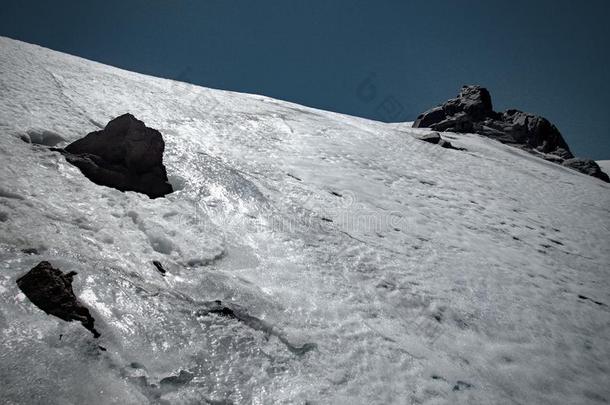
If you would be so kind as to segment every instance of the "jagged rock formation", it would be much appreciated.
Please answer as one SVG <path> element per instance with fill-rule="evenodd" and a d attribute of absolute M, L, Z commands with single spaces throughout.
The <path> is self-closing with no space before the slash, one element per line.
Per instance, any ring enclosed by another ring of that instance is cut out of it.
<path fill-rule="evenodd" d="M 510 109 L 502 113 L 494 112 L 490 94 L 487 89 L 480 86 L 463 86 L 458 96 L 419 115 L 412 126 L 416 128 L 426 127 L 438 131 L 445 131 L 465 133 L 475 133 L 495 139 L 503 143 L 511 144 L 526 150 L 537 153 L 544 158 L 606 181 L 610 183 L 610 179 L 593 160 L 578 159 L 573 160 L 574 156 L 557 128 L 545 118 L 514 109 Z"/>
<path fill-rule="evenodd" d="M 61 150 L 65 155 L 68 162 L 78 167 L 85 176 L 97 184 L 115 188 L 121 191 L 136 191 L 147 195 L 151 198 L 161 197 L 172 192 L 172 187 L 168 182 L 166 170 L 163 164 L 163 154 L 165 145 L 161 133 L 154 129 L 150 128 L 130 114 L 125 114 L 110 121 L 103 130 L 92 132 Z"/>
<path fill-rule="evenodd" d="M 562 162 L 562 165 L 603 180 L 610 183 L 610 178 L 600 167 L 595 161 L 586 159 L 572 158 L 573 159 L 568 159 Z"/>
<path fill-rule="evenodd" d="M 95 338 L 100 336 L 99 332 L 94 328 L 94 319 L 90 314 L 89 310 L 79 302 L 74 293 L 72 287 L 72 283 L 73 277 L 78 273 L 72 272 L 65 274 L 60 270 L 52 267 L 50 263 L 46 261 L 42 261 L 23 276 L 16 281 L 20 289 L 28 298 L 35 305 L 47 313 L 69 322 L 74 321 L 79 321 L 87 329 L 92 332 Z"/>

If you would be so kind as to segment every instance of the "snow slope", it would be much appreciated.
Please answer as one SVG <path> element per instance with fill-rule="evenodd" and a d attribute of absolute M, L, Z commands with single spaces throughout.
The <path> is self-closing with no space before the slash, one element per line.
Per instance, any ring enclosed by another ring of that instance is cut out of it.
<path fill-rule="evenodd" d="M 452 143 L 468 151 L 449 150 L 415 140 L 410 124 L 387 124 L 309 108 L 261 96 L 213 90 L 133 73 L 0 37 L 0 395 L 3 403 L 46 404 L 234 403 L 367 404 L 593 404 L 610 402 L 610 248 L 610 187 L 603 182 L 476 135 L 448 134 Z M 95 185 L 57 153 L 20 139 L 25 136 L 39 141 L 59 136 L 72 142 L 127 111 L 163 133 L 167 145 L 164 160 L 176 192 L 158 200 Z M 21 294 L 14 280 L 44 259 L 65 271 L 75 270 L 74 291 L 91 310 L 102 337 L 96 341 L 82 326 L 46 315 Z M 203 302 L 216 299 L 236 303 L 274 329 L 271 334 L 232 319 L 198 314 Z M 193 374 L 191 382 L 160 386 L 160 380 L 183 370 Z M 284 343 L 317 345 L 314 350 L 297 354 Z M 162 278 L 150 261 L 161 260 L 169 274 Z"/>

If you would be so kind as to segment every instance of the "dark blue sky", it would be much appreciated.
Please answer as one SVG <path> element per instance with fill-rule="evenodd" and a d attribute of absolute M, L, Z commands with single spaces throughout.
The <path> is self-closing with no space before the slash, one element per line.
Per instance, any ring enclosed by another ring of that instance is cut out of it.
<path fill-rule="evenodd" d="M 514 107 L 545 116 L 558 126 L 576 155 L 598 159 L 610 159 L 610 1 L 533 0 L 361 1 L 355 0 L 313 1 L 153 0 L 55 1 L 0 0 L 0 34 L 130 70 L 163 77 L 175 78 L 210 87 L 261 94 L 320 108 L 386 121 L 412 120 L 422 111 L 456 95 L 462 84 L 482 84 L 490 89 L 496 110 Z M 357 87 L 368 78 L 375 85 L 376 93 L 363 98 Z"/>

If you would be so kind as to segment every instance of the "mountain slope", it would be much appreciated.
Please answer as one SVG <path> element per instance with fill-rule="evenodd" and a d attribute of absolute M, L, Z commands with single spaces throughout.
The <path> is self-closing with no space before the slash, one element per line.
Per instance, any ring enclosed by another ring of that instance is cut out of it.
<path fill-rule="evenodd" d="M 309 108 L 261 96 L 208 89 L 132 73 L 5 38 L 0 38 L 0 266 L 0 372 L 2 397 L 10 403 L 195 403 L 227 400 L 236 403 L 549 403 L 606 403 L 610 398 L 607 383 L 610 364 L 610 249 L 610 186 L 599 181 L 474 134 L 448 134 L 451 142 L 467 151 L 449 150 L 414 139 L 427 131 L 404 124 L 386 124 Z M 158 200 L 93 184 L 59 154 L 36 142 L 74 141 L 127 111 L 162 133 L 166 144 L 164 162 L 175 192 Z M 89 307 L 102 337 L 95 341 L 85 328 L 46 315 L 23 297 L 14 281 L 43 259 L 66 271 L 78 271 L 73 283 L 75 294 Z M 255 328 L 234 319 L 200 313 L 206 302 L 217 299 L 238 305 L 267 327 Z M 311 342 L 316 349 L 296 354 L 286 342 L 296 347 Z M 151 260 L 159 260 L 167 271 L 165 278 L 156 271 Z"/>

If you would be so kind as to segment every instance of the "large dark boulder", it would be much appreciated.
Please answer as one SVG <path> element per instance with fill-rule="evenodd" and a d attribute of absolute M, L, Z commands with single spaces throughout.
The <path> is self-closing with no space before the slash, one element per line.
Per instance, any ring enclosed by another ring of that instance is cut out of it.
<path fill-rule="evenodd" d="M 110 121 L 103 130 L 93 132 L 67 146 L 63 151 L 68 162 L 78 167 L 84 175 L 96 184 L 112 187 L 121 191 L 136 191 L 147 195 L 151 198 L 161 197 L 172 192 L 172 187 L 168 182 L 166 170 L 163 164 L 164 141 L 160 132 L 147 126 L 130 114 L 125 114 Z"/>
<path fill-rule="evenodd" d="M 52 267 L 50 263 L 46 261 L 42 261 L 23 276 L 16 281 L 19 288 L 26 295 L 30 301 L 45 312 L 68 322 L 75 321 L 79 321 L 87 329 L 92 332 L 95 338 L 101 336 L 94 327 L 94 319 L 90 314 L 89 310 L 78 301 L 72 289 L 72 283 L 73 277 L 78 273 L 72 272 L 65 274 L 60 270 Z"/>
<path fill-rule="evenodd" d="M 608 176 L 592 161 L 577 159 L 573 162 L 569 162 L 574 156 L 557 127 L 543 117 L 513 109 L 500 113 L 493 111 L 491 97 L 488 91 L 482 86 L 463 86 L 458 96 L 419 115 L 413 125 L 414 128 L 430 128 L 436 131 L 445 131 L 463 133 L 475 133 L 492 138 L 498 141 L 516 146 L 539 155 L 547 160 L 555 162 L 601 179 L 608 182 Z"/>
<path fill-rule="evenodd" d="M 568 145 L 555 125 L 543 117 L 512 109 L 510 109 L 501 114 L 497 114 L 495 118 L 488 118 L 482 121 L 473 122 L 474 132 L 493 138 L 505 143 L 520 145 L 543 153 L 552 154 L 568 159 L 573 157 Z"/>

